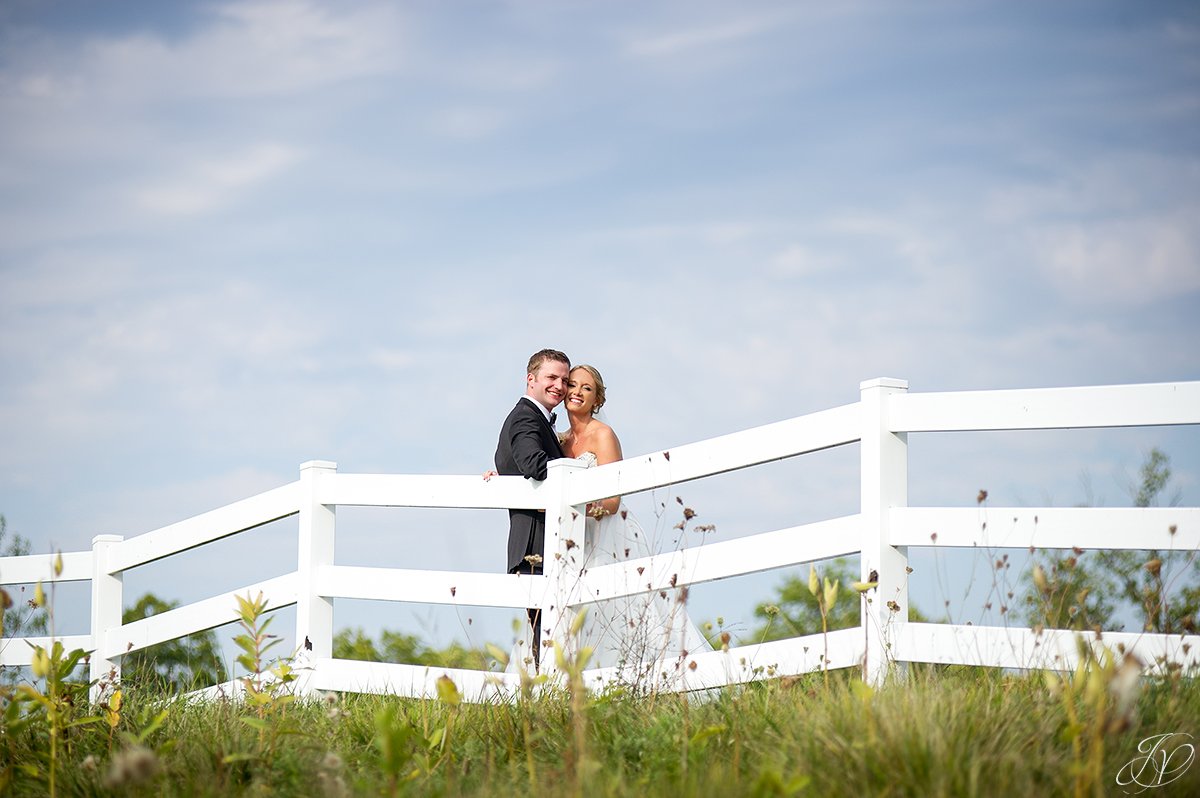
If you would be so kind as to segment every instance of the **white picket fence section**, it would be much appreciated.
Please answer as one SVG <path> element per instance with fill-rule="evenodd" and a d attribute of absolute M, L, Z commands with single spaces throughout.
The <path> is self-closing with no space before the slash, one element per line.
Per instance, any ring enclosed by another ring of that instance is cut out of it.
<path fill-rule="evenodd" d="M 1079 655 L 1074 632 L 908 622 L 908 547 L 975 547 L 1200 550 L 1200 507 L 1129 509 L 988 508 L 989 524 L 981 524 L 978 508 L 909 508 L 907 433 L 1200 424 L 1200 382 L 1067 388 L 909 394 L 903 380 L 884 378 L 862 382 L 859 402 L 587 470 L 571 459 L 553 462 L 543 483 L 510 477 L 341 474 L 332 462 L 308 461 L 294 483 L 129 539 L 108 535 L 95 537 L 91 552 L 65 553 L 60 581 L 91 581 L 91 634 L 61 638 L 66 647 L 91 650 L 91 677 L 99 681 L 118 668 L 124 654 L 234 621 L 235 595 L 264 593 L 272 609 L 296 605 L 296 641 L 310 640 L 313 650 L 304 653 L 298 691 L 358 691 L 433 698 L 438 677 L 449 675 L 468 700 L 489 700 L 519 691 L 519 676 L 499 673 L 341 660 L 332 658 L 334 598 L 523 609 L 540 606 L 551 638 L 570 646 L 566 630 L 574 611 L 589 603 L 644 591 L 673 595 L 686 586 L 845 555 L 861 554 L 862 579 L 877 573 L 878 587 L 862 596 L 862 626 L 819 635 L 698 653 L 657 665 L 658 689 L 696 690 L 829 668 L 862 667 L 865 678 L 877 682 L 896 664 L 923 662 L 1018 668 L 1073 669 Z M 584 534 L 583 506 L 590 500 L 645 491 L 856 442 L 861 446 L 861 505 L 857 514 L 589 569 L 581 574 L 576 560 Z M 339 566 L 333 563 L 336 511 L 339 506 L 465 508 L 547 508 L 545 574 L 537 576 Z M 121 624 L 123 571 L 292 515 L 299 515 L 297 570 L 128 624 Z M 1105 633 L 1100 641 L 1090 633 L 1085 641 L 1133 651 L 1150 670 L 1174 664 L 1190 669 L 1200 664 L 1200 635 Z M 50 579 L 52 554 L 0 559 L 0 583 L 21 584 Z M 3 665 L 29 664 L 32 649 L 21 640 L 9 639 L 0 654 Z M 620 677 L 612 668 L 586 671 L 586 682 L 599 687 Z M 552 655 L 542 659 L 553 672 Z"/>

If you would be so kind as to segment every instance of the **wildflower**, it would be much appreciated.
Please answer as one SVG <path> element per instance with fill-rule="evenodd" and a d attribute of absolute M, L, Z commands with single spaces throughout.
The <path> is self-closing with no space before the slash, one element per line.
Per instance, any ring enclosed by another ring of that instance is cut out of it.
<path fill-rule="evenodd" d="M 1143 668 L 1143 662 L 1130 652 L 1123 658 L 1109 684 L 1109 688 L 1114 698 L 1114 712 L 1111 721 L 1111 731 L 1119 731 L 1129 727 L 1135 713 L 1136 701 L 1140 693 L 1141 679 Z"/>
<path fill-rule="evenodd" d="M 44 678 L 50 673 L 50 662 L 48 654 L 43 647 L 38 646 L 34 648 L 31 666 L 33 675 L 39 679 Z"/>
<path fill-rule="evenodd" d="M 317 775 L 317 779 L 321 794 L 325 796 L 344 796 L 349 794 L 341 772 L 343 762 L 335 752 L 329 751 L 321 761 L 321 768 Z"/>
<path fill-rule="evenodd" d="M 114 757 L 108 774 L 105 780 L 105 786 L 112 788 L 140 784 L 152 778 L 158 773 L 159 763 L 157 755 L 149 749 L 141 746 L 134 746 L 119 753 Z"/>
<path fill-rule="evenodd" d="M 1040 592 L 1046 593 L 1048 589 L 1048 583 L 1044 569 L 1039 565 L 1033 569 L 1033 580 L 1035 585 Z"/>
<path fill-rule="evenodd" d="M 327 717 L 331 720 L 337 720 L 349 714 L 339 706 L 339 696 L 335 693 L 329 693 L 323 698 L 327 707 Z"/>

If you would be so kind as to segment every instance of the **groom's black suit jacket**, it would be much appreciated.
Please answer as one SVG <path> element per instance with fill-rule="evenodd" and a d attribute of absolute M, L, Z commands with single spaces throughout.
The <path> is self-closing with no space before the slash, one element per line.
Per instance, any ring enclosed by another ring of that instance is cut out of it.
<path fill-rule="evenodd" d="M 521 398 L 507 417 L 501 430 L 495 455 L 495 470 L 502 475 L 520 475 L 530 479 L 543 480 L 547 477 L 547 461 L 563 457 L 557 435 L 539 408 L 529 399 Z M 510 526 L 507 555 L 509 573 L 516 572 L 525 562 L 525 556 L 533 554 L 543 556 L 544 546 L 545 512 L 527 509 L 510 509 Z"/>

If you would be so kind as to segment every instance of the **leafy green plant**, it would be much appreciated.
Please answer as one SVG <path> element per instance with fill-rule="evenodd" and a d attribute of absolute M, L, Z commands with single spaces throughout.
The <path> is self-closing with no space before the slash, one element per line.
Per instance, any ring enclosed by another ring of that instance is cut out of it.
<path fill-rule="evenodd" d="M 829 616 L 836 604 L 839 590 L 839 580 L 825 577 L 823 583 L 819 580 L 816 568 L 810 565 L 810 571 L 808 585 L 809 592 L 817 601 L 822 624 L 822 633 L 824 640 L 823 669 L 825 676 L 825 683 L 828 688 L 829 668 L 828 646 Z"/>
<path fill-rule="evenodd" d="M 589 767 L 587 752 L 587 716 L 588 694 L 583 678 L 583 673 L 593 653 L 593 648 L 583 645 L 569 653 L 557 640 L 553 645 L 556 666 L 567 678 L 567 687 L 570 703 L 572 734 L 571 756 L 568 761 L 569 769 L 576 796 L 582 796 L 584 783 Z M 568 630 L 568 645 L 577 642 L 587 616 L 587 608 L 575 614 Z"/>
<path fill-rule="evenodd" d="M 0 637 L 11 638 L 44 635 L 48 633 L 48 614 L 45 606 L 35 606 L 32 601 L 16 599 L 5 589 L 0 589 Z M 19 534 L 9 532 L 6 517 L 0 513 L 0 558 L 23 556 L 31 554 L 30 541 Z M 20 679 L 20 667 L 0 666 L 0 699 L 7 701 L 11 699 L 12 689 Z M 22 585 L 18 595 L 27 589 Z"/>
<path fill-rule="evenodd" d="M 819 596 L 810 590 L 808 581 L 799 575 L 790 575 L 779 585 L 771 601 L 760 603 L 754 613 L 762 622 L 752 637 L 759 642 L 775 640 L 858 626 L 860 622 L 860 606 L 847 602 L 822 609 Z M 852 571 L 858 566 L 843 558 L 823 563 L 821 570 L 824 576 L 846 585 L 853 580 Z"/>
<path fill-rule="evenodd" d="M 100 717 L 83 715 L 79 709 L 87 706 L 87 684 L 73 680 L 76 669 L 88 653 L 82 649 L 66 650 L 61 641 L 54 639 L 54 616 L 52 596 L 48 602 L 43 586 L 39 580 L 30 607 L 45 609 L 51 636 L 49 647 L 29 644 L 33 650 L 31 669 L 36 683 L 22 683 L 17 687 L 11 708 L 14 724 L 33 725 L 44 731 L 49 740 L 43 756 L 20 765 L 26 774 L 45 781 L 49 795 L 56 796 L 61 753 L 66 733 L 72 728 L 98 722 Z M 56 578 L 61 575 L 63 567 L 62 555 L 58 552 L 53 561 L 53 573 Z M 28 716 L 21 718 L 20 703 L 29 704 Z"/>
<path fill-rule="evenodd" d="M 517 707 L 521 722 L 522 748 L 525 753 L 524 765 L 528 780 L 527 788 L 532 791 L 537 787 L 536 770 L 533 752 L 534 748 L 534 735 L 532 719 L 534 690 L 548 681 L 548 673 L 531 674 L 524 662 L 517 661 L 516 665 L 519 678 L 519 687 Z M 509 655 L 497 646 L 489 643 L 486 647 L 486 651 L 498 664 L 501 669 L 505 669 L 509 663 Z M 523 624 L 522 620 L 514 620 L 513 632 L 519 634 Z"/>
<path fill-rule="evenodd" d="M 1104 767 L 1106 735 L 1126 729 L 1129 725 L 1139 688 L 1142 664 L 1130 655 L 1119 660 L 1107 646 L 1099 646 L 1098 652 L 1085 643 L 1079 634 L 1076 638 L 1078 650 L 1077 666 L 1073 673 L 1062 674 L 1052 671 L 1042 672 L 1048 693 L 1063 709 L 1065 720 L 1059 732 L 1060 739 L 1071 746 L 1072 771 L 1075 795 L 1091 793 L 1102 794 L 1106 783 Z"/>
<path fill-rule="evenodd" d="M 649 795 L 1071 795 L 1079 785 L 1119 795 L 1115 778 L 1121 767 L 1139 755 L 1138 743 L 1155 734 L 1193 728 L 1200 709 L 1194 674 L 1129 680 L 1118 663 L 1110 674 L 1099 651 L 1091 667 L 1057 677 L 1058 687 L 1048 687 L 1044 673 L 1025 675 L 975 668 L 911 668 L 907 678 L 873 690 L 850 669 L 810 674 L 726 688 L 699 699 L 621 689 L 590 695 L 584 712 L 587 764 L 584 788 L 586 795 L 639 798 Z M 252 749 L 252 730 L 238 719 L 246 709 L 230 701 L 172 701 L 140 691 L 121 697 L 112 752 L 107 722 L 74 727 L 59 755 L 59 795 L 138 794 L 247 796 L 378 795 L 453 795 L 471 798 L 528 791 L 530 785 L 567 794 L 576 792 L 574 753 L 577 719 L 566 691 L 546 689 L 525 700 L 474 703 L 349 694 L 336 701 L 299 699 L 287 706 L 287 716 L 266 714 L 266 723 L 294 730 L 270 755 L 226 762 L 224 752 Z M 0 739 L 2 756 L 15 763 L 42 762 L 49 742 L 40 713 L 31 724 Z M 19 773 L 4 795 L 46 796 L 46 780 Z M 1194 765 L 1171 787 L 1175 795 L 1200 791 L 1200 765 Z M 1098 734 L 1104 750 L 1091 747 Z"/>
<path fill-rule="evenodd" d="M 382 771 L 388 780 L 388 790 L 390 795 L 395 795 L 399 784 L 402 779 L 408 780 L 418 778 L 421 770 L 409 767 L 415 750 L 414 740 L 419 736 L 412 725 L 394 703 L 389 703 L 376 712 L 374 718 L 374 743 L 379 755 L 379 761 Z"/>
<path fill-rule="evenodd" d="M 163 761 L 175 747 L 177 740 L 169 739 L 156 749 L 148 742 L 168 718 L 169 708 L 158 708 L 153 705 L 142 705 L 135 714 L 136 718 L 134 729 L 120 732 L 122 747 L 113 754 L 108 772 L 104 779 L 104 785 L 109 788 L 125 790 L 152 779 L 160 773 Z M 103 717 L 110 727 L 110 752 L 111 748 L 111 733 L 122 721 L 123 698 L 121 690 L 114 690 L 101 709 Z"/>
<path fill-rule="evenodd" d="M 291 658 L 278 660 L 268 664 L 265 654 L 281 642 L 280 638 L 266 632 L 273 618 L 264 617 L 268 602 L 260 591 L 256 598 L 237 596 L 239 627 L 244 631 L 233 640 L 242 651 L 236 661 L 249 672 L 241 679 L 245 704 L 254 713 L 239 720 L 257 731 L 258 749 L 256 754 L 238 753 L 227 755 L 224 761 L 233 762 L 257 757 L 269 761 L 280 735 L 295 732 L 286 722 L 286 708 L 296 699 L 289 686 L 298 677 L 291 665 Z"/>

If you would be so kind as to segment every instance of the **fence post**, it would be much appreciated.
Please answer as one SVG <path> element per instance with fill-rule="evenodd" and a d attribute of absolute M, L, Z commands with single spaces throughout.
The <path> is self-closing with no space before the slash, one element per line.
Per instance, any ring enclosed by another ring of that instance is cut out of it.
<path fill-rule="evenodd" d="M 333 601 L 318 594 L 318 575 L 323 566 L 334 564 L 335 507 L 319 503 L 318 483 L 322 477 L 336 473 L 337 464 L 329 461 L 314 460 L 303 463 L 300 468 L 299 544 L 297 569 L 296 642 L 299 662 L 311 662 L 332 657 L 333 619 Z M 300 674 L 296 693 L 303 694 L 310 691 L 311 671 Z"/>
<path fill-rule="evenodd" d="M 570 551 L 583 551 L 585 530 L 585 518 L 582 507 L 573 507 L 567 503 L 566 494 L 570 474 L 587 466 L 574 459 L 562 458 L 550 462 L 544 488 L 547 499 L 543 562 L 543 572 L 549 587 L 549 595 L 542 608 L 542 641 L 556 641 L 564 651 L 570 651 L 573 641 L 568 640 L 567 632 L 574 615 L 569 608 L 579 584 L 577 569 L 569 566 L 575 559 Z M 558 669 L 551 651 L 544 650 L 541 654 L 542 672 L 553 673 Z"/>
<path fill-rule="evenodd" d="M 113 661 L 104 655 L 108 632 L 122 625 L 123 573 L 110 574 L 108 565 L 112 548 L 123 541 L 123 536 L 106 534 L 94 536 L 92 543 L 91 617 L 92 652 L 89 665 L 90 697 L 93 703 L 99 703 L 120 679 L 120 654 Z"/>
<path fill-rule="evenodd" d="M 866 647 L 863 678 L 873 684 L 880 684 L 888 673 L 889 659 L 893 657 L 897 626 L 907 621 L 908 613 L 907 549 L 890 546 L 889 509 L 907 505 L 907 435 L 892 433 L 888 417 L 888 396 L 907 392 L 908 381 L 891 378 L 878 378 L 860 383 L 862 420 L 860 449 L 861 467 L 861 499 L 860 508 L 862 528 L 861 573 L 862 582 L 877 581 L 879 587 L 862 594 L 862 617 Z"/>

